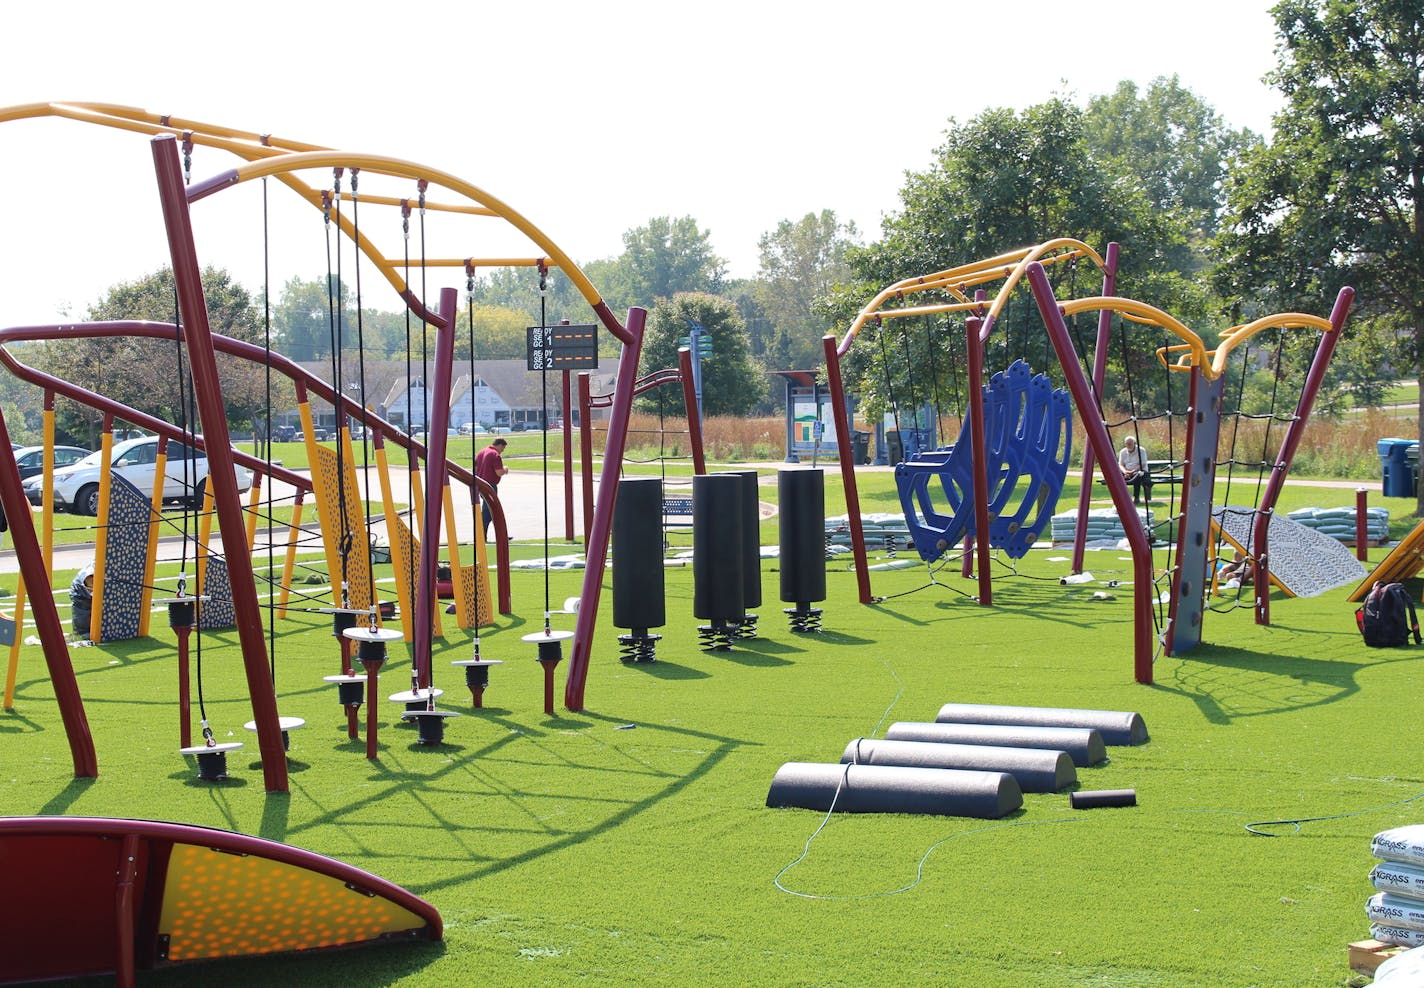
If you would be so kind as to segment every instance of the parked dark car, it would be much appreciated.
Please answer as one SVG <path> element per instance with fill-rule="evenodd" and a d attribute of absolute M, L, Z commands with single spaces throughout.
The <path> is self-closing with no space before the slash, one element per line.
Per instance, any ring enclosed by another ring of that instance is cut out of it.
<path fill-rule="evenodd" d="M 44 446 L 29 446 L 19 448 L 14 451 L 15 458 L 22 480 L 43 473 Z M 71 446 L 55 446 L 54 463 L 56 470 L 72 465 L 90 454 L 89 450 Z"/>

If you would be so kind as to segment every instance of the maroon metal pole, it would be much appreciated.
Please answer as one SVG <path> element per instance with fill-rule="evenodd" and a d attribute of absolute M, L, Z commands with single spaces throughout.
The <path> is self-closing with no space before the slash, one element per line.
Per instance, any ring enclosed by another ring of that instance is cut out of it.
<path fill-rule="evenodd" d="M 599 485 L 601 494 L 585 548 L 586 566 L 580 592 L 580 602 L 565 689 L 565 706 L 572 711 L 584 710 L 584 695 L 591 657 L 592 641 L 606 565 L 618 479 L 626 446 L 631 410 L 647 310 L 636 307 L 629 309 L 626 331 L 628 337 L 621 351 Z"/>
<path fill-rule="evenodd" d="M 288 792 L 287 766 L 260 609 L 256 597 L 255 578 L 236 486 L 235 466 L 203 288 L 175 136 L 162 134 L 151 141 L 161 204 L 173 266 L 178 307 L 184 321 L 184 334 L 200 421 L 203 428 L 221 540 L 228 565 L 235 617 L 257 733 L 266 791 Z"/>
<path fill-rule="evenodd" d="M 563 476 L 565 519 L 565 539 L 569 542 L 575 542 L 574 493 L 572 434 L 571 384 L 570 371 L 562 371 L 561 394 L 563 456 Z"/>
<path fill-rule="evenodd" d="M 832 409 L 838 436 L 838 451 L 860 603 L 869 605 L 875 601 L 871 588 L 851 445 L 851 433 L 846 413 L 846 404 L 838 350 L 834 336 L 826 335 L 822 339 L 828 386 L 831 393 Z"/>
<path fill-rule="evenodd" d="M 180 721 L 180 748 L 188 748 L 192 746 L 191 729 L 190 682 L 190 664 L 189 641 L 191 626 L 184 625 L 174 628 L 177 640 L 178 662 L 178 678 Z"/>
<path fill-rule="evenodd" d="M 1137 682 L 1150 685 L 1153 680 L 1153 632 L 1152 609 L 1155 592 L 1152 551 L 1122 473 L 1110 470 L 1105 472 L 1105 480 L 1116 509 L 1123 520 L 1123 526 L 1132 551 L 1134 578 L 1134 674 Z M 1036 262 L 1028 266 L 1029 282 L 1075 403 L 1081 410 L 1094 408 L 1092 393 L 1078 360 L 1071 338 L 1042 265 Z M 1101 417 L 1084 416 L 1085 431 L 1099 458 L 1104 461 L 1113 456 L 1112 443 Z"/>
<path fill-rule="evenodd" d="M 1368 518 L 1368 493 L 1366 488 L 1361 487 L 1356 489 L 1356 551 L 1357 559 L 1362 562 L 1368 562 L 1369 551 Z"/>
<path fill-rule="evenodd" d="M 1330 329 L 1322 335 L 1310 368 L 1294 415 L 1261 499 L 1253 528 L 1252 545 L 1254 560 L 1255 623 L 1270 624 L 1269 551 L 1268 533 L 1269 524 L 1296 450 L 1308 423 L 1309 417 L 1354 297 L 1354 289 L 1346 285 L 1338 294 L 1329 319 Z"/>
<path fill-rule="evenodd" d="M 584 544 L 588 544 L 594 510 L 592 463 L 593 454 L 591 412 L 591 377 L 588 372 L 580 372 L 578 377 L 579 399 L 580 457 L 583 507 L 583 524 Z"/>
<path fill-rule="evenodd" d="M 443 489 L 446 482 L 449 411 L 448 399 L 453 379 L 454 325 L 458 292 L 452 287 L 440 291 L 439 318 L 444 321 L 437 325 L 433 400 L 427 427 L 427 467 L 425 479 L 426 489 L 418 571 L 413 629 L 413 659 L 417 688 L 430 688 L 432 640 L 432 619 L 443 507 Z M 496 528 L 501 542 L 507 541 Z"/>
<path fill-rule="evenodd" d="M 52 594 L 44 590 L 50 586 L 50 578 L 35 529 L 31 507 L 22 492 L 22 481 L 13 456 L 0 456 L 0 502 L 8 522 L 21 574 L 30 593 L 29 604 L 42 644 L 48 671 L 70 748 L 75 777 L 93 778 L 98 776 L 97 756 L 63 629 Z M 3 414 L 0 410 L 0 443 L 8 450 L 10 438 Z"/>
<path fill-rule="evenodd" d="M 691 352 L 689 348 L 680 348 L 678 352 L 679 372 L 685 407 L 688 411 L 687 418 L 690 444 L 695 474 L 704 476 L 707 472 L 701 418 L 696 411 L 698 407 L 692 368 Z"/>
<path fill-rule="evenodd" d="M 385 660 L 372 658 L 361 660 L 366 674 L 367 696 L 367 708 L 366 757 L 370 760 L 375 760 L 378 756 L 378 687 L 379 673 Z M 349 706 L 348 708 L 349 716 L 354 716 Z M 354 734 L 348 734 L 354 739 Z"/>
<path fill-rule="evenodd" d="M 1088 518 L 1093 488 L 1095 459 L 1093 450 L 1090 444 L 1084 448 L 1078 511 L 1075 526 L 1071 571 L 1075 574 L 1083 572 Z M 1113 312 L 1104 310 L 1100 313 L 1094 353 L 1093 390 L 1096 400 L 1090 409 L 1079 409 L 1080 416 L 1086 417 L 1087 410 L 1102 415 L 1101 396 L 1104 386 Z M 1102 295 L 1114 296 L 1119 250 L 1119 245 L 1111 241 L 1107 246 L 1104 259 L 1105 267 Z"/>
<path fill-rule="evenodd" d="M 980 332 L 982 320 L 977 316 L 971 316 L 966 321 L 967 378 L 974 508 L 975 540 L 978 556 L 978 595 L 980 606 L 992 606 L 992 580 L 990 552 L 987 465 L 987 450 L 983 396 L 983 354 Z M 966 542 L 966 553 L 970 549 Z"/>

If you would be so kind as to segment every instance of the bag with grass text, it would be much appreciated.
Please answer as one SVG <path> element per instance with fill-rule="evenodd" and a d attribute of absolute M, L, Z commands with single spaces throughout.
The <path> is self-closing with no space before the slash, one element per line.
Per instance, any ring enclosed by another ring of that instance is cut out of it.
<path fill-rule="evenodd" d="M 1366 644 L 1373 647 L 1395 647 L 1409 644 L 1411 632 L 1416 645 L 1422 642 L 1420 628 L 1412 598 L 1401 583 L 1375 583 L 1356 614 L 1357 624 Z"/>

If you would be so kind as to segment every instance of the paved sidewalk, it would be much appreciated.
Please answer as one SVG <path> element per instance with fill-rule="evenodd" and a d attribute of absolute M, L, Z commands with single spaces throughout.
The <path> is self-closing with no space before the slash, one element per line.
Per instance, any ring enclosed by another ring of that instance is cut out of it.
<path fill-rule="evenodd" d="M 545 479 L 542 471 L 515 469 L 501 481 L 500 492 L 511 540 L 543 539 L 547 503 L 550 543 L 562 543 L 566 532 L 563 475 L 551 471 L 548 477 L 548 499 L 543 498 Z M 93 542 L 57 547 L 54 552 L 55 571 L 79 569 L 94 556 Z M 472 542 L 477 519 L 468 500 L 457 486 L 455 494 L 455 518 L 457 531 L 462 542 Z M 158 557 L 160 561 L 171 562 L 185 558 L 182 536 L 167 536 L 160 539 Z M 405 509 L 408 479 L 405 470 L 392 468 L 393 495 L 399 509 Z M 4 550 L 0 552 L 0 573 L 18 572 L 19 567 L 11 539 L 6 536 Z M 581 497 L 577 485 L 574 492 L 574 533 L 582 539 Z M 265 530 L 258 531 L 253 557 L 265 557 L 268 551 L 268 537 Z M 294 488 L 279 483 L 271 493 L 279 504 L 294 495 Z M 317 528 L 314 507 L 309 498 L 304 509 L 305 527 L 313 531 Z M 275 531 L 276 553 L 285 553 L 287 529 Z M 374 520 L 373 529 L 384 539 L 386 526 L 384 520 Z M 372 476 L 371 499 L 380 502 L 380 489 Z M 195 541 L 190 538 L 185 557 L 194 558 Z M 358 468 L 358 485 L 365 491 Z M 169 517 L 177 518 L 176 512 L 169 512 Z"/>

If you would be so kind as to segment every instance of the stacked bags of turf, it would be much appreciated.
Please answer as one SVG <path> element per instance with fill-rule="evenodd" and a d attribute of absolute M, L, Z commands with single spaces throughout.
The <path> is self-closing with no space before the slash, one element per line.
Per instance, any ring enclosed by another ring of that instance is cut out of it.
<path fill-rule="evenodd" d="M 1101 544 L 1116 546 L 1126 535 L 1120 517 L 1114 508 L 1089 509 L 1086 524 L 1086 545 Z M 1051 541 L 1056 544 L 1073 542 L 1078 514 L 1077 510 L 1073 509 L 1053 516 L 1051 520 Z M 1139 509 L 1139 516 L 1145 526 L 1150 526 L 1153 520 L 1151 512 Z"/>
<path fill-rule="evenodd" d="M 884 548 L 887 539 L 893 539 L 897 548 L 904 548 L 910 541 L 909 531 L 903 515 L 890 513 L 866 513 L 861 516 L 862 533 L 869 549 L 876 550 Z M 850 545 L 849 515 L 842 515 L 825 518 L 825 529 L 828 540 L 834 544 Z"/>
<path fill-rule="evenodd" d="M 1357 530 L 1356 526 L 1357 512 L 1354 506 L 1330 508 L 1309 507 L 1290 512 L 1290 519 L 1345 543 L 1352 544 L 1356 541 Z M 1366 508 L 1366 538 L 1373 543 L 1381 543 L 1389 540 L 1389 511 L 1381 507 Z"/>
<path fill-rule="evenodd" d="M 1380 832 L 1372 839 L 1371 852 L 1379 861 L 1370 874 L 1370 880 L 1378 892 L 1366 902 L 1366 914 L 1371 923 L 1370 935 L 1378 941 L 1410 947 L 1424 946 L 1424 825 L 1410 825 Z"/>

